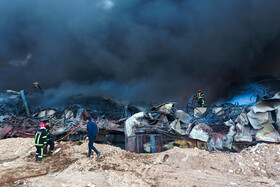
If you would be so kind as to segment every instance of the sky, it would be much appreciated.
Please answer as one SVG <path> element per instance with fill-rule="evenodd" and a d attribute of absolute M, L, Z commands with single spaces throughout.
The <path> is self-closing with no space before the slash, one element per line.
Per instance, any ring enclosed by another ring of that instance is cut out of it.
<path fill-rule="evenodd" d="M 280 0 L 210 0 L 65 0 L 0 0 L 0 89 L 24 90 L 30 90 L 35 82 L 39 82 L 42 88 L 47 92 L 63 96 L 69 96 L 74 94 L 95 95 L 105 95 L 120 99 L 132 101 L 148 101 L 161 102 L 170 101 L 183 102 L 198 90 L 202 89 L 208 102 L 213 102 L 226 94 L 232 83 L 245 81 L 255 76 L 269 74 L 279 77 L 280 59 Z"/>

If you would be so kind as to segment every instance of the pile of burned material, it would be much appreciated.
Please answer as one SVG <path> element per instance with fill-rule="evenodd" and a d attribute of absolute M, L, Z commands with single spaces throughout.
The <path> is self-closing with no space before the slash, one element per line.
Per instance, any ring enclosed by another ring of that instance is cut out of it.
<path fill-rule="evenodd" d="M 20 115 L 26 112 L 24 107 L 20 92 L 18 92 L 10 90 L 5 90 L 7 91 L 0 92 L 0 122 L 2 122 L 5 117 L 9 114 Z"/>
<path fill-rule="evenodd" d="M 157 152 L 162 150 L 162 147 L 167 149 L 171 148 L 175 145 L 182 147 L 196 147 L 210 151 L 239 151 L 245 147 L 260 142 L 267 142 L 280 143 L 280 138 L 279 134 L 280 126 L 280 115 L 279 111 L 280 107 L 280 98 L 278 93 L 273 98 L 260 101 L 253 106 L 243 107 L 242 112 L 240 107 L 234 111 L 232 111 L 234 119 L 230 119 L 221 123 L 203 123 L 200 121 L 206 121 L 205 116 L 211 117 L 212 113 L 206 113 L 199 118 L 199 116 L 187 113 L 174 107 L 174 103 L 169 103 L 154 107 L 144 112 L 140 112 L 127 119 L 125 123 L 126 147 L 127 150 L 138 152 Z M 221 113 L 227 114 L 227 111 L 220 109 Z M 212 116 L 211 121 L 216 119 Z M 218 120 L 222 119 L 220 115 Z"/>
<path fill-rule="evenodd" d="M 59 105 L 55 102 L 51 108 L 42 101 L 46 100 L 50 101 L 54 100 L 52 96 L 46 94 L 30 93 L 24 93 L 24 91 L 19 92 L 8 90 L 0 93 L 0 139 L 12 137 L 32 137 L 42 121 L 46 119 L 50 120 L 52 128 L 52 133 L 56 139 L 62 138 L 69 133 L 72 132 L 71 136 L 67 136 L 67 139 L 72 140 L 79 140 L 83 138 L 86 130 L 86 127 L 83 120 L 88 116 L 90 116 L 97 121 L 101 129 L 104 125 L 104 130 L 108 130 L 108 127 L 118 130 L 108 123 L 108 122 L 113 120 L 117 122 L 120 119 L 131 116 L 131 115 L 140 111 L 138 108 L 133 106 L 129 102 L 115 100 L 107 97 L 99 97 L 95 96 L 91 97 L 87 96 L 77 95 L 67 98 L 63 105 Z"/>
<path fill-rule="evenodd" d="M 255 144 L 259 142 L 265 142 L 280 143 L 279 129 L 280 125 L 280 115 L 279 111 L 280 107 L 280 98 L 278 93 L 273 98 L 265 100 L 261 100 L 254 105 L 249 107 L 245 107 L 242 112 L 234 121 L 230 120 L 224 123 L 229 129 L 227 133 L 217 138 L 209 137 L 207 146 L 208 145 L 209 150 L 214 149 L 222 150 L 226 149 L 230 150 L 235 149 L 233 150 L 239 151 L 243 146 L 241 145 L 251 145 Z"/>
<path fill-rule="evenodd" d="M 242 105 L 240 105 L 237 103 L 233 104 L 229 103 L 218 103 L 220 104 L 215 104 L 205 107 L 194 107 L 186 108 L 186 112 L 191 115 L 195 118 L 197 122 L 201 123 L 210 124 L 220 124 L 231 119 L 236 119 L 242 111 L 246 106 Z"/>
<path fill-rule="evenodd" d="M 40 100 L 45 100 L 39 97 L 50 97 L 43 94 L 24 94 L 24 92 L 7 91 L 0 93 L 0 139 L 12 137 L 32 137 L 34 133 L 39 127 L 40 122 L 46 119 L 50 120 L 52 128 L 52 133 L 56 139 L 73 140 L 82 140 L 86 134 L 86 125 L 83 120 L 90 115 L 97 124 L 99 128 L 99 134 L 97 141 L 119 146 L 133 152 L 158 152 L 178 146 L 182 148 L 191 148 L 196 147 L 210 151 L 240 151 L 245 147 L 260 142 L 267 142 L 280 143 L 280 138 L 279 132 L 280 128 L 280 95 L 278 94 L 269 99 L 259 101 L 254 106 L 243 106 L 228 104 L 221 104 L 217 106 L 195 108 L 191 111 L 185 111 L 175 108 L 175 103 L 166 103 L 147 108 L 138 108 L 124 101 L 119 101 L 104 97 L 86 97 L 79 95 L 73 96 L 66 102 L 64 106 L 47 106 L 41 107 L 38 104 Z"/>
<path fill-rule="evenodd" d="M 33 137 L 35 131 L 39 128 L 39 124 L 46 119 L 50 119 L 52 126 L 52 134 L 56 136 L 62 134 L 66 133 L 76 127 L 82 124 L 85 117 L 89 116 L 87 112 L 82 106 L 76 105 L 68 107 L 62 109 L 54 108 L 46 108 L 48 109 L 43 108 L 33 113 L 28 117 L 21 116 L 17 116 L 11 113 L 4 116 L 1 122 L 0 131 L 0 139 L 11 137 Z M 80 132 L 86 131 L 82 127 L 78 129 L 77 128 L 76 132 L 82 131 Z"/>
<path fill-rule="evenodd" d="M 174 106 L 175 103 L 167 103 L 151 108 L 144 112 L 140 112 L 135 114 L 126 120 L 125 125 L 126 146 L 126 150 L 137 152 L 159 152 L 165 149 L 169 149 L 174 147 L 174 145 L 178 145 L 181 147 L 198 147 L 202 149 L 207 149 L 207 143 L 210 136 L 219 136 L 219 134 L 213 131 L 213 128 L 206 124 L 198 123 L 194 116 L 187 113 L 181 110 L 176 109 Z"/>

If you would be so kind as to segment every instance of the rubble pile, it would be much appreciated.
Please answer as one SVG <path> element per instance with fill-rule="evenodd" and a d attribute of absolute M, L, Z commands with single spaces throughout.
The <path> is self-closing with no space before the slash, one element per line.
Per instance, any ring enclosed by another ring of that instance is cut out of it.
<path fill-rule="evenodd" d="M 33 137 L 34 135 L 34 131 L 38 129 L 38 125 L 40 122 L 40 121 L 35 119 L 22 117 L 18 117 L 11 114 L 12 115 L 5 116 L 5 118 L 4 118 L 1 126 L 0 127 L 0 139 L 12 137 Z"/>
<path fill-rule="evenodd" d="M 279 129 L 280 119 L 279 115 L 280 101 L 279 96 L 277 93 L 273 98 L 257 102 L 254 106 L 233 106 L 237 110 L 229 111 L 230 106 L 225 110 L 222 108 L 212 108 L 211 111 L 216 111 L 232 118 L 219 124 L 203 123 L 201 121 L 210 121 L 204 118 L 206 117 L 213 121 L 218 118 L 213 117 L 213 112 L 207 112 L 210 108 L 197 108 L 197 110 L 204 110 L 200 116 L 196 114 L 192 115 L 180 110 L 174 109 L 174 103 L 169 103 L 154 107 L 149 110 L 135 114 L 126 121 L 125 128 L 125 133 L 126 137 L 135 137 L 130 139 L 135 142 L 138 134 L 155 133 L 174 138 L 185 140 L 180 142 L 181 144 L 190 145 L 186 147 L 197 147 L 205 149 L 209 151 L 241 151 L 244 147 L 257 142 L 267 142 L 280 143 Z M 224 115 L 219 115 L 218 120 L 222 119 Z M 204 142 L 203 146 L 197 146 L 203 142 Z M 165 147 L 171 147 L 167 145 Z M 132 144 L 137 144 L 136 142 Z"/>
<path fill-rule="evenodd" d="M 60 138 L 69 132 L 76 128 L 74 133 L 79 135 L 76 140 L 82 139 L 83 135 L 86 130 L 86 126 L 83 124 L 85 117 L 90 116 L 94 118 L 101 128 L 117 130 L 114 124 L 110 126 L 110 121 L 116 121 L 117 124 L 119 120 L 139 111 L 139 109 L 131 105 L 127 102 L 123 102 L 104 97 L 84 97 L 79 95 L 68 98 L 66 104 L 62 106 L 61 105 L 49 107 L 47 106 L 40 106 L 42 98 L 45 97 L 51 100 L 51 96 L 37 93 L 27 93 L 23 98 L 20 92 L 8 90 L 7 91 L 0 93 L 0 139 L 11 137 L 32 137 L 34 133 L 39 127 L 40 122 L 45 119 L 50 119 L 52 126 L 52 133 L 56 138 Z M 79 129 L 75 127 L 80 126 Z M 24 103 L 26 100 L 26 106 Z M 71 139 L 71 136 L 67 138 Z M 73 104 L 78 103 L 80 104 Z"/>
<path fill-rule="evenodd" d="M 9 114 L 20 115 L 24 113 L 25 111 L 22 101 L 21 96 L 20 98 L 20 93 L 15 91 L 9 90 L 7 90 L 3 92 L 0 92 L 0 114 L 1 116 L 0 121 L 3 122 L 4 118 Z"/>
<path fill-rule="evenodd" d="M 197 122 L 208 124 L 220 124 L 231 119 L 236 119 L 237 117 L 241 112 L 245 106 L 242 106 L 237 103 L 236 104 L 226 103 L 221 103 L 219 104 L 215 104 L 205 107 L 201 107 L 187 106 L 186 108 L 186 112 L 191 115 L 195 118 Z"/>
<path fill-rule="evenodd" d="M 125 145 L 126 150 L 134 152 L 158 152 L 178 146 L 184 148 L 192 148 L 196 147 L 210 151 L 240 151 L 249 145 L 259 142 L 267 142 L 280 143 L 280 138 L 279 132 L 280 124 L 280 115 L 278 111 L 280 106 L 280 98 L 279 93 L 269 99 L 259 101 L 254 106 L 244 106 L 228 104 L 221 104 L 208 107 L 197 107 L 190 111 L 187 107 L 186 111 L 175 108 L 175 103 L 166 103 L 148 108 L 141 108 L 141 110 L 127 102 L 113 100 L 105 97 L 92 97 L 72 96 L 70 101 L 66 103 L 70 105 L 55 107 L 35 107 L 34 104 L 38 103 L 38 97 L 45 96 L 41 94 L 38 95 L 26 94 L 27 103 L 21 93 L 13 91 L 7 91 L 0 94 L 0 104 L 7 110 L 1 110 L 0 123 L 0 138 L 15 137 L 32 137 L 40 122 L 44 119 L 50 119 L 52 126 L 52 133 L 56 139 L 63 138 L 67 133 L 72 132 L 65 140 L 82 140 L 86 132 L 86 126 L 83 121 L 87 116 L 91 116 L 97 124 L 100 130 L 98 141 L 104 143 L 113 144 L 117 142 Z"/>

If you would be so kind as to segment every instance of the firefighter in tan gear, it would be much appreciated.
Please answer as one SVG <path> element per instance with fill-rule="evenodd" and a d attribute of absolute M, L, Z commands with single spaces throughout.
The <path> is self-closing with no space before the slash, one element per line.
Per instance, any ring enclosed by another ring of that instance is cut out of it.
<path fill-rule="evenodd" d="M 199 107 L 204 107 L 205 102 L 204 93 L 203 94 L 201 90 L 198 90 L 197 97 L 196 95 L 197 99 L 197 103 Z"/>
<path fill-rule="evenodd" d="M 40 129 L 36 131 L 34 138 L 34 142 L 37 150 L 35 155 L 36 161 L 41 162 L 42 162 L 44 151 L 44 147 L 46 146 L 47 142 L 47 136 L 46 125 L 45 123 L 41 123 L 40 125 Z"/>

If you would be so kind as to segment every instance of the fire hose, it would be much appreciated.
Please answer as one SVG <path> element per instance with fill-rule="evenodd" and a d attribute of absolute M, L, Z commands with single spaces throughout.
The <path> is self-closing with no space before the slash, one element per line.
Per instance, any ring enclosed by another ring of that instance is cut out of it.
<path fill-rule="evenodd" d="M 187 107 L 189 103 L 193 100 L 197 98 L 197 96 L 194 96 L 196 97 L 192 97 L 191 100 L 190 98 L 186 104 Z"/>
<path fill-rule="evenodd" d="M 46 171 L 45 173 L 33 175 L 22 177 L 17 178 L 5 181 L 0 181 L 0 184 L 4 184 L 6 183 L 13 182 L 15 181 L 24 179 L 37 177 L 47 175 L 49 171 L 49 166 L 55 163 L 60 159 L 64 157 L 58 157 L 58 158 L 51 163 L 51 164 L 46 167 Z M 71 147 L 67 145 L 58 145 L 60 146 L 56 146 L 55 148 L 64 147 Z"/>
<path fill-rule="evenodd" d="M 0 184 L 3 184 L 16 181 L 19 180 L 26 179 L 27 178 L 31 178 L 47 175 L 48 173 L 48 169 L 49 169 L 47 166 L 46 171 L 46 172 L 42 174 L 33 175 L 29 176 L 23 177 L 18 178 L 5 181 L 0 181 Z"/>
<path fill-rule="evenodd" d="M 67 137 L 74 131 L 82 125 L 84 123 L 81 124 L 76 127 L 71 131 L 63 137 L 55 141 L 57 142 L 62 140 Z"/>
<path fill-rule="evenodd" d="M 41 174 L 34 175 L 22 177 L 17 178 L 5 181 L 0 181 L 0 184 L 4 184 L 6 183 L 13 182 L 15 181 L 24 179 L 37 177 L 47 175 L 49 171 L 49 166 L 46 167 L 46 172 Z M 67 137 L 74 131 L 82 125 L 83 123 L 81 124 L 76 127 L 71 131 L 63 137 L 55 141 L 57 142 L 62 140 Z M 64 147 L 71 147 L 67 145 L 58 145 L 60 146 L 56 146 L 55 148 Z M 52 165 L 54 163 L 55 163 L 62 157 L 58 157 L 53 163 L 49 164 Z"/>

